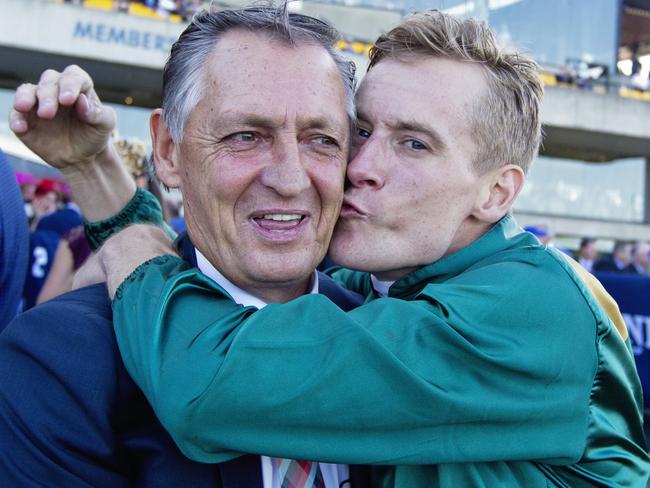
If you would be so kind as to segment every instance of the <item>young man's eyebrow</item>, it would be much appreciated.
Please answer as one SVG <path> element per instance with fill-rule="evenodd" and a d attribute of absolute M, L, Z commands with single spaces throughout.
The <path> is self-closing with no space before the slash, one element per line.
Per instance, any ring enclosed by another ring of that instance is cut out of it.
<path fill-rule="evenodd" d="M 433 149 L 439 152 L 444 152 L 447 150 L 447 146 L 444 142 L 441 136 L 437 130 L 428 124 L 417 121 L 404 121 L 400 120 L 387 125 L 395 130 L 419 132 L 427 135 L 433 146 Z"/>
<path fill-rule="evenodd" d="M 425 133 L 433 146 L 433 149 L 439 152 L 445 152 L 447 147 L 438 131 L 430 125 L 418 121 L 406 120 L 395 120 L 384 123 L 391 129 L 397 131 L 409 131 Z M 357 120 L 361 122 L 366 122 L 371 119 L 362 111 L 357 110 Z"/>

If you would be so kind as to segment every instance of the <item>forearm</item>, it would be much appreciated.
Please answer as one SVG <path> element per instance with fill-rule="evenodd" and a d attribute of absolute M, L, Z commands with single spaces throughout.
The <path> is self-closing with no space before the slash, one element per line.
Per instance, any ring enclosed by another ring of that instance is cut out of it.
<path fill-rule="evenodd" d="M 81 164 L 69 165 L 63 168 L 62 171 L 71 187 L 76 202 L 79 206 L 87 222 L 94 222 L 106 219 L 116 214 L 125 207 L 134 196 L 136 189 L 135 183 L 122 163 L 118 153 L 113 144 L 109 143 L 107 147 L 97 155 L 93 161 L 88 161 Z"/>
<path fill-rule="evenodd" d="M 262 453 L 275 456 L 361 464 L 429 464 L 475 460 L 502 460 L 524 455 L 528 459 L 574 460 L 579 456 L 593 360 L 590 354 L 579 355 L 575 347 L 561 341 L 542 356 L 531 355 L 541 340 L 536 329 L 495 333 L 486 326 L 484 331 L 459 323 L 451 327 L 434 305 L 391 299 L 378 300 L 346 314 L 323 296 L 309 295 L 282 305 L 270 305 L 259 311 L 237 305 L 214 282 L 183 265 L 181 261 L 165 257 L 142 267 L 121 285 L 113 305 L 116 336 L 127 368 L 146 395 L 160 419 L 187 456 L 205 462 L 222 462 L 232 451 Z M 549 390 L 539 388 L 539 383 L 553 383 L 554 408 L 548 407 Z M 568 371 L 567 358 L 572 356 L 573 370 Z M 562 369 L 564 381 L 553 380 Z M 563 438 L 562 446 L 550 439 Z"/>

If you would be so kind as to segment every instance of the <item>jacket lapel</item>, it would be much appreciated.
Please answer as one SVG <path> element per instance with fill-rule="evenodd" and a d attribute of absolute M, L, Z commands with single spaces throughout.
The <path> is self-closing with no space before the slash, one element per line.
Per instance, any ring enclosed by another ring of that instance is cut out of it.
<path fill-rule="evenodd" d="M 197 267 L 195 248 L 192 243 L 187 233 L 188 232 L 182 232 L 177 238 L 174 242 L 174 247 L 178 253 L 180 257 L 186 261 L 194 267 Z"/>

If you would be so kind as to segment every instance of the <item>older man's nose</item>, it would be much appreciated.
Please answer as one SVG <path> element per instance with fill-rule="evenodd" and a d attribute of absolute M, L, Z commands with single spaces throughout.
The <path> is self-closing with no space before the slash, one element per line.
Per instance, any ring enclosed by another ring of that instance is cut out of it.
<path fill-rule="evenodd" d="M 280 144 L 273 152 L 273 159 L 264 169 L 262 173 L 261 180 L 264 185 L 272 189 L 282 196 L 287 197 L 296 196 L 306 189 L 311 185 L 311 181 L 305 167 L 305 162 L 301 156 L 298 142 Z"/>

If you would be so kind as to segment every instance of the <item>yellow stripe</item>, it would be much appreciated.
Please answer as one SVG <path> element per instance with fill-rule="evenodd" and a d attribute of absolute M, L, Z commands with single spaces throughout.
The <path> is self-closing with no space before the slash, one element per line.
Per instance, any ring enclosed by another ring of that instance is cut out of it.
<path fill-rule="evenodd" d="M 557 85 L 557 81 L 555 75 L 545 72 L 540 72 L 540 77 L 545 85 L 549 86 L 553 86 Z"/>
<path fill-rule="evenodd" d="M 611 320 L 620 336 L 625 340 L 628 338 L 628 331 L 618 306 L 614 299 L 609 294 L 598 280 L 573 259 L 561 252 L 558 252 L 566 261 L 587 287 Z"/>
<path fill-rule="evenodd" d="M 636 99 L 637 100 L 650 101 L 650 92 L 644 92 L 624 87 L 619 88 L 619 94 L 621 97 L 628 98 Z"/>
<path fill-rule="evenodd" d="M 109 11 L 113 10 L 113 4 L 112 0 L 86 0 L 83 4 L 84 7 L 105 10 Z"/>

